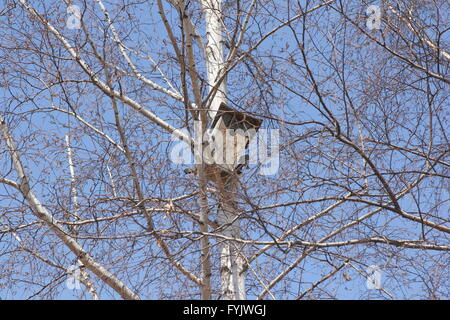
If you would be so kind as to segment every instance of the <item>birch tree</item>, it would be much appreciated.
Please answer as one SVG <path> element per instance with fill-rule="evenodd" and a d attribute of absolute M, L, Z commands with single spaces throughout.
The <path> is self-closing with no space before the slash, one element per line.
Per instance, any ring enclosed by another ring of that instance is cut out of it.
<path fill-rule="evenodd" d="M 420 1 L 307 0 L 303 1 L 228 0 L 84 1 L 4 1 L 0 10 L 0 153 L 0 298 L 61 298 L 69 294 L 84 299 L 264 299 L 407 298 L 445 299 L 449 297 L 448 142 L 449 63 L 450 59 L 448 4 L 444 0 Z M 204 157 L 222 104 L 244 115 L 261 120 L 263 124 L 255 139 L 257 159 L 224 175 L 218 165 L 207 164 Z"/>

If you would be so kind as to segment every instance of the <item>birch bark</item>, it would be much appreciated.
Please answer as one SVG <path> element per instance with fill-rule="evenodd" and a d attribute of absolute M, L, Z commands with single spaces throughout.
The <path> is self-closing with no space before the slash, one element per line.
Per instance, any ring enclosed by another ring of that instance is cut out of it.
<path fill-rule="evenodd" d="M 221 6 L 223 0 L 203 0 L 201 3 L 205 18 L 206 30 L 206 48 L 205 57 L 207 68 L 208 82 L 210 91 L 218 90 L 211 97 L 209 104 L 209 116 L 211 120 L 215 117 L 221 103 L 226 101 L 226 79 L 219 81 L 222 78 L 224 70 L 223 29 L 224 27 Z M 225 241 L 222 245 L 220 257 L 221 265 L 221 298 L 228 300 L 241 300 L 246 298 L 245 289 L 245 265 L 242 256 L 242 245 L 231 241 Z M 234 175 L 218 182 L 218 189 L 220 193 L 220 198 L 218 214 L 218 223 L 223 226 L 220 232 L 225 236 L 232 238 L 240 238 L 240 227 L 238 217 L 238 212 L 236 202 L 236 193 L 238 186 L 238 176 Z"/>

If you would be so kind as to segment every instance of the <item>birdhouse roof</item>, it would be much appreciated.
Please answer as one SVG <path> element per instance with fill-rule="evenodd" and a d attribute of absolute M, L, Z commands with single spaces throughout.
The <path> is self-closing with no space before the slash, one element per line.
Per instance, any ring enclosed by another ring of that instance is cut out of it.
<path fill-rule="evenodd" d="M 261 125 L 262 120 L 251 116 L 242 112 L 236 110 L 228 106 L 222 102 L 212 123 L 212 127 L 215 127 L 220 118 L 222 117 L 222 120 L 226 127 L 230 129 L 242 129 L 246 130 L 249 129 L 253 129 L 258 130 Z"/>

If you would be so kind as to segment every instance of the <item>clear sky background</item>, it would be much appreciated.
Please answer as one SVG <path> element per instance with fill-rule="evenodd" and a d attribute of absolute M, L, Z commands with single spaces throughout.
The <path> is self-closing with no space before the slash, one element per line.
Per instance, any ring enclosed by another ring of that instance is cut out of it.
<path fill-rule="evenodd" d="M 66 186 L 69 173 L 63 147 L 64 136 L 70 134 L 73 142 L 73 149 L 79 159 L 94 159 L 101 156 L 105 146 L 95 135 L 73 136 L 72 127 L 76 125 L 74 119 L 64 114 L 49 117 L 47 112 L 27 113 L 39 107 L 43 108 L 50 103 L 48 93 L 37 94 L 36 99 L 19 104 L 0 105 L 1 114 L 11 123 L 13 136 L 27 137 L 25 141 L 15 140 L 19 148 L 40 148 L 42 140 L 38 135 L 52 133 L 44 139 L 55 142 L 46 151 L 45 159 L 25 157 L 22 160 L 34 182 L 43 179 L 49 182 L 47 186 L 41 183 L 32 184 L 32 189 L 44 203 L 51 206 L 56 204 L 46 203 L 46 199 L 56 192 L 51 186 L 64 177 Z M 365 248 L 365 264 L 380 266 L 382 285 L 397 299 L 414 296 L 421 293 L 422 284 L 417 280 L 421 275 L 412 270 L 410 275 L 404 274 L 402 278 L 409 281 L 396 281 L 394 268 L 384 269 L 384 265 L 392 265 L 397 253 L 394 249 L 389 259 L 379 260 L 378 250 L 392 250 L 381 245 Z M 351 268 L 329 280 L 327 290 L 334 293 L 337 299 L 387 299 L 388 295 L 378 290 L 367 290 L 364 268 L 360 274 Z M 156 5 L 147 3 L 141 6 L 143 10 L 134 12 L 142 22 L 148 21 L 148 28 L 142 28 L 138 34 L 134 32 L 131 24 L 127 41 L 138 43 L 150 52 L 156 60 L 164 60 L 164 54 L 158 50 L 164 43 L 148 41 L 143 31 L 154 35 L 154 39 L 163 38 L 164 27 L 160 21 Z M 150 260 L 146 268 L 140 269 L 133 261 L 144 261 L 151 248 L 130 259 L 125 253 L 123 261 L 119 249 L 111 259 L 128 263 L 134 275 L 120 279 L 131 285 L 138 279 L 148 279 L 149 283 L 142 298 L 151 299 L 160 298 L 158 277 L 164 274 L 166 270 L 160 268 L 160 264 L 153 267 Z M 323 119 L 317 111 L 307 107 L 303 101 L 274 85 L 274 96 L 288 96 L 282 109 L 273 111 L 279 118 L 287 120 L 297 117 L 305 121 Z M 301 293 L 324 275 L 325 270 L 318 269 L 319 262 L 308 258 L 292 272 L 293 278 L 299 280 L 291 282 L 289 291 Z M 274 55 L 285 55 L 285 51 L 296 53 L 296 44 L 289 30 L 285 28 L 268 38 L 256 52 L 272 51 Z M 23 260 L 12 261 L 6 258 L 6 253 L 17 246 L 16 239 L 10 234 L 0 234 L 0 264 L 0 268 L 14 268 L 18 265 L 22 266 L 21 272 L 35 272 L 34 264 L 26 260 L 26 255 L 19 255 Z M 40 280 L 40 284 L 21 283 L 11 288 L 0 282 L 0 298 L 5 299 L 32 299 L 37 287 L 45 282 Z M 238 69 L 229 76 L 229 103 L 236 108 L 243 105 L 252 107 L 245 94 L 238 89 L 240 85 L 244 88 L 251 79 L 233 79 L 242 69 Z M 371 219 L 370 223 L 381 225 L 389 221 L 389 228 L 382 231 L 394 238 L 397 230 L 405 230 L 413 235 L 419 232 L 414 224 L 400 220 L 392 221 L 392 214 L 383 213 Z M 143 103 L 153 111 L 176 127 L 182 127 L 183 111 L 159 105 L 151 98 Z M 67 276 L 61 272 L 52 299 L 70 299 L 89 298 L 83 290 L 71 290 L 66 287 Z M 9 200 L 14 191 L 10 188 L 2 185 L 0 189 L 0 205 L 3 209 L 2 213 L 15 210 L 21 202 L 20 195 L 13 194 L 14 201 Z M 441 253 L 428 253 L 428 259 L 422 259 L 420 250 L 403 250 L 401 254 L 422 265 L 425 270 L 433 265 L 433 260 L 445 260 Z M 173 144 L 168 133 L 160 133 L 161 142 L 145 156 L 168 159 Z M 161 196 L 183 194 L 185 188 L 174 183 L 163 186 L 149 183 L 147 191 L 149 195 L 155 190 L 160 190 Z M 252 21 L 250 31 L 256 34 L 263 34 L 274 27 L 279 21 L 268 20 L 266 21 Z M 52 257 L 68 267 L 77 261 L 62 245 L 54 249 L 56 256 Z M 45 6 L 54 17 L 64 17 L 63 6 L 55 5 L 55 1 L 43 1 L 36 7 L 41 11 Z M 333 21 L 329 20 L 336 14 L 326 10 L 318 21 L 323 24 L 323 37 L 333 28 Z M 441 210 L 448 211 L 448 194 L 433 193 L 433 186 L 431 181 L 427 195 L 430 199 L 440 197 L 443 203 Z M 0 102 L 6 102 L 12 94 L 22 94 L 17 88 L 0 87 Z M 333 214 L 335 220 L 344 219 L 352 214 L 351 207 L 344 206 Z M 326 66 L 316 56 L 311 65 L 317 74 L 326 74 Z M 91 180 L 85 180 L 81 187 L 86 191 L 98 191 L 105 186 L 97 185 Z M 412 197 L 406 197 L 399 201 L 404 210 L 416 210 Z M 167 163 L 167 171 L 177 172 L 182 176 L 183 169 L 190 166 Z M 73 101 L 78 101 L 87 113 L 90 96 L 76 97 L 72 96 Z M 100 297 L 118 299 L 118 295 L 105 286 Z M 63 29 L 64 33 L 74 41 L 81 41 L 76 36 L 80 31 Z M 279 123 L 265 118 L 263 128 L 280 128 Z M 10 167 L 7 153 L 1 153 L 2 169 Z M 113 112 L 102 114 L 104 123 L 114 123 Z M 244 174 L 243 179 L 250 179 L 257 169 L 254 165 Z M 149 70 L 153 67 L 151 62 L 141 60 L 140 68 Z M 260 234 L 258 229 L 253 236 L 259 240 L 271 240 L 269 236 Z M 107 249 L 99 241 L 96 247 L 96 254 L 100 255 Z M 413 110 L 415 101 L 405 101 L 404 106 L 406 110 Z M 27 212 L 21 223 L 35 221 L 34 217 Z M 41 231 L 37 233 L 37 241 L 47 241 L 45 234 Z M 63 48 L 54 47 L 55 55 L 66 55 Z M 281 153 L 280 167 L 287 163 L 287 154 Z M 283 171 L 276 175 L 265 178 L 265 182 L 275 181 Z M 283 196 L 275 202 L 293 201 L 289 196 Z M 133 147 L 144 153 L 147 145 L 138 146 L 134 143 Z M 42 277 L 48 282 L 55 278 L 55 273 Z M 328 41 L 319 41 L 313 45 L 327 47 Z M 306 198 L 316 196 L 313 190 L 302 195 Z M 122 109 L 123 116 L 133 115 L 133 111 Z M 24 86 L 38 85 L 38 80 L 32 79 L 30 84 L 23 83 Z M 50 243 L 43 243 L 48 254 L 52 249 Z M 137 225 L 129 227 L 128 232 L 139 231 Z M 140 134 L 147 134 L 160 130 L 148 128 L 149 132 L 136 132 Z M 146 246 L 145 240 L 138 240 L 136 246 Z M 356 80 L 356 75 L 349 71 L 349 80 Z M 142 121 L 150 127 L 155 126 L 141 116 Z M 164 84 L 154 71 L 154 77 L 158 83 Z M 117 134 L 105 128 L 118 142 Z M 405 160 L 395 157 L 390 160 L 394 163 Z M 257 262 L 263 265 L 267 257 L 263 256 Z M 203 35 L 203 26 L 199 23 L 197 27 Z M 164 64 L 165 71 L 176 73 Z M 336 103 L 333 107 L 338 112 L 341 106 Z M 300 28 L 301 21 L 297 21 L 293 26 Z M 251 110 L 245 110 L 260 112 L 257 105 Z M 260 189 L 254 188 L 250 192 L 260 193 Z M 9 221 L 2 216 L 0 222 L 5 223 Z M 130 93 L 139 98 L 143 93 Z M 367 61 L 371 65 L 376 65 L 378 61 Z M 289 214 L 281 208 L 279 214 Z M 263 203 L 270 203 L 270 199 L 264 198 Z M 174 21 L 176 17 L 168 16 L 169 20 Z M 117 248 L 121 247 L 121 241 L 117 241 Z M 250 295 L 248 299 L 255 299 L 255 295 Z M 152 91 L 150 95 L 161 96 Z M 60 26 L 64 26 L 64 21 L 59 21 Z M 320 210 L 321 205 L 317 205 L 315 209 Z M 36 44 L 41 43 L 36 36 Z M 446 33 L 446 42 L 450 33 Z M 283 133 L 280 142 L 283 144 Z M 24 116 L 18 117 L 18 112 Z M 10 113 L 17 113 L 14 117 Z M 142 174 L 149 174 L 143 170 Z M 277 223 L 275 217 L 272 222 Z M 93 245 L 89 239 L 89 246 Z M 363 47 L 362 50 L 371 50 Z"/>

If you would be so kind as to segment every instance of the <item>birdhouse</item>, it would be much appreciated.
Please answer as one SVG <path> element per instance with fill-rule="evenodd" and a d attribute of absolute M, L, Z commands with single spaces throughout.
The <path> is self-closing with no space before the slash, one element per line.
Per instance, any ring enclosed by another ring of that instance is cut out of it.
<path fill-rule="evenodd" d="M 247 114 L 238 111 L 231 108 L 222 102 L 212 122 L 207 143 L 210 145 L 214 143 L 214 151 L 217 155 L 219 149 L 223 147 L 223 156 L 214 158 L 216 161 L 211 165 L 208 171 L 212 171 L 216 177 L 218 172 L 222 177 L 235 173 L 240 173 L 242 168 L 247 162 L 248 158 L 245 156 L 245 152 L 250 142 L 255 136 L 257 131 L 261 127 L 262 120 L 252 117 Z"/>

